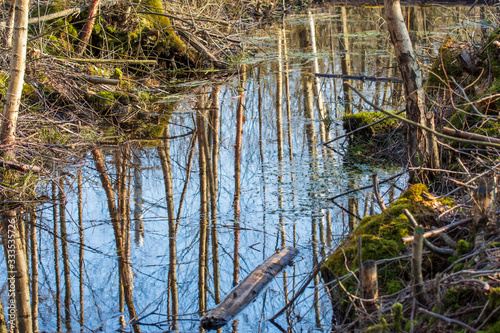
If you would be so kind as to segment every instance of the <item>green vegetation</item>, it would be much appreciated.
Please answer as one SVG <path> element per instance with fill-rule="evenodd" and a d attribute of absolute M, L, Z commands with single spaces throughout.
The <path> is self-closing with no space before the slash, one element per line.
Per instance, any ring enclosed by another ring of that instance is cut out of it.
<path fill-rule="evenodd" d="M 359 265 L 359 260 L 357 250 L 359 238 L 362 242 L 361 254 L 363 261 L 387 259 L 398 257 L 404 254 L 407 248 L 402 238 L 413 234 L 411 225 L 402 210 L 408 209 L 421 225 L 428 226 L 433 225 L 436 217 L 435 205 L 446 205 L 450 201 L 441 199 L 434 199 L 428 194 L 426 185 L 420 184 L 414 184 L 398 199 L 390 204 L 384 212 L 377 215 L 365 217 L 350 235 L 325 263 L 321 270 L 323 276 L 326 282 L 333 281 L 357 269 Z M 379 269 L 379 289 L 382 294 L 391 294 L 400 290 L 403 286 L 403 281 L 407 280 L 408 268 L 397 261 L 386 265 L 383 269 Z M 344 284 L 348 290 L 353 291 L 357 283 L 352 277 Z"/>
<path fill-rule="evenodd" d="M 377 124 L 357 131 L 349 137 L 349 144 L 348 148 L 349 152 L 352 156 L 364 156 L 383 151 L 394 144 L 398 145 L 402 143 L 402 138 L 399 132 L 399 122 L 394 118 L 389 118 Z M 380 112 L 359 112 L 354 114 L 347 114 L 343 116 L 343 127 L 346 132 L 350 132 L 383 119 L 386 115 Z M 390 154 L 384 155 L 378 156 L 384 158 L 390 157 Z"/>

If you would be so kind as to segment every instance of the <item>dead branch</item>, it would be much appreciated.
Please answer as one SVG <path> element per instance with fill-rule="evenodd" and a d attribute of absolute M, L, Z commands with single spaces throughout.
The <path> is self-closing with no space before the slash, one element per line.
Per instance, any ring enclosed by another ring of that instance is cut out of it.
<path fill-rule="evenodd" d="M 459 137 L 465 139 L 475 140 L 478 141 L 496 143 L 500 144 L 500 139 L 479 134 L 462 131 L 457 129 L 453 129 L 445 127 L 442 127 L 442 132 L 447 135 Z"/>
<path fill-rule="evenodd" d="M 438 234 L 456 226 L 458 226 L 467 223 L 472 222 L 473 218 L 468 218 L 466 219 L 457 221 L 449 224 L 449 225 L 433 230 L 424 233 L 424 238 L 427 238 Z M 414 236 L 407 236 L 409 237 L 405 237 L 402 239 L 405 243 L 413 241 Z"/>
<path fill-rule="evenodd" d="M 446 321 L 446 322 L 456 324 L 469 330 L 472 332 L 478 332 L 478 330 L 473 328 L 466 324 L 460 321 L 443 316 L 429 311 L 422 308 L 418 308 L 418 312 L 424 313 L 426 315 Z"/>

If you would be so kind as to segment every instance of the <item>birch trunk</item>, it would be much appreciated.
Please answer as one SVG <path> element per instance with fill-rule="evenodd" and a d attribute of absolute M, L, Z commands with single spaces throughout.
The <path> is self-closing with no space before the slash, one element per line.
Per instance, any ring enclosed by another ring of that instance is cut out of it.
<path fill-rule="evenodd" d="M 3 120 L 0 129 L 0 144 L 6 146 L 4 153 L 13 155 L 12 146 L 15 140 L 15 133 L 24 80 L 26 61 L 27 33 L 29 0 L 15 0 L 15 13 L 12 55 L 10 66 L 9 81 L 3 114 Z"/>
<path fill-rule="evenodd" d="M 406 101 L 406 115 L 408 119 L 423 125 L 427 125 L 425 112 L 424 93 L 422 86 L 422 75 L 411 42 L 408 31 L 405 25 L 399 0 L 384 0 L 385 11 L 387 19 L 387 25 L 396 54 L 398 65 L 403 79 Z M 409 124 L 407 135 L 408 155 L 412 166 L 419 166 L 424 163 L 426 144 L 426 139 L 421 129 Z"/>

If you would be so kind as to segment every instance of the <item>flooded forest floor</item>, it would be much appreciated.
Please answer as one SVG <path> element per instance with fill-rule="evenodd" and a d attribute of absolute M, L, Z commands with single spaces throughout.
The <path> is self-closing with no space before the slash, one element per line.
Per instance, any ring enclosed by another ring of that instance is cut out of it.
<path fill-rule="evenodd" d="M 427 150 L 417 166 L 407 147 L 407 133 L 417 129 L 406 122 L 403 85 L 386 25 L 383 5 L 261 1 L 229 2 L 143 0 L 138 2 L 94 1 L 89 4 L 57 0 L 30 4 L 26 68 L 14 144 L 2 144 L 0 159 L 0 197 L 5 254 L 0 261 L 0 308 L 0 333 L 17 326 L 20 333 L 53 330 L 111 331 L 200 331 L 199 319 L 224 298 L 246 275 L 276 251 L 287 246 L 298 249 L 298 256 L 223 332 L 331 331 L 396 332 L 500 332 L 500 272 L 497 198 L 500 138 L 500 9 L 497 4 L 456 2 L 430 6 L 405 6 L 402 11 L 425 81 L 425 131 L 421 139 Z M 0 15 L 0 107 L 8 108 L 14 56 L 11 2 L 2 1 Z"/>

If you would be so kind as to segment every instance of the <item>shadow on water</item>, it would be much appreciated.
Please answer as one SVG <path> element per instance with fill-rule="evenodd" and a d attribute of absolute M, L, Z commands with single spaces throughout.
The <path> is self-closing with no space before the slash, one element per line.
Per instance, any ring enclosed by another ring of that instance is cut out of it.
<path fill-rule="evenodd" d="M 199 331 L 199 318 L 216 304 L 255 267 L 281 247 L 293 246 L 301 251 L 293 265 L 285 269 L 233 323 L 223 328 L 224 332 L 274 332 L 280 329 L 265 321 L 287 304 L 317 264 L 364 215 L 377 213 L 369 190 L 340 198 L 336 207 L 327 198 L 369 184 L 375 171 L 382 180 L 402 171 L 399 166 L 346 156 L 346 143 L 338 139 L 329 150 L 320 144 L 344 133 L 342 126 L 342 115 L 367 110 L 365 105 L 346 88 L 348 81 L 378 105 L 394 110 L 401 110 L 401 85 L 388 82 L 355 81 L 314 77 L 315 73 L 397 77 L 398 72 L 384 24 L 382 8 L 334 7 L 295 15 L 252 35 L 248 46 L 260 49 L 255 59 L 239 67 L 239 76 L 220 82 L 193 87 L 187 98 L 179 102 L 156 147 L 148 148 L 137 142 L 94 150 L 88 164 L 75 179 L 68 178 L 53 188 L 54 201 L 65 203 L 58 208 L 41 210 L 37 217 L 44 229 L 38 241 L 40 273 L 40 323 L 42 329 L 60 328 L 63 316 L 67 327 L 91 329 L 149 331 L 168 330 Z M 405 11 L 418 53 L 425 64 L 436 54 L 445 35 L 449 33 L 466 35 L 468 29 L 481 29 L 482 8 L 406 7 Z M 329 331 L 333 309 L 317 275 L 301 297 L 276 321 L 286 331 Z M 381 191 L 386 201 L 393 200 L 405 186 L 405 178 L 382 184 Z M 472 14 L 478 21 L 464 20 Z"/>

